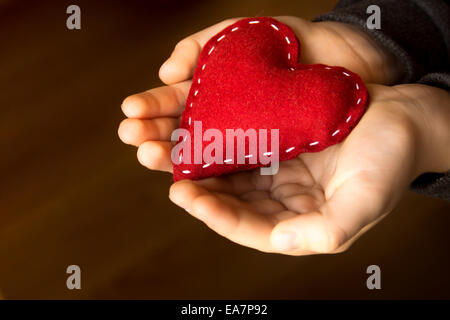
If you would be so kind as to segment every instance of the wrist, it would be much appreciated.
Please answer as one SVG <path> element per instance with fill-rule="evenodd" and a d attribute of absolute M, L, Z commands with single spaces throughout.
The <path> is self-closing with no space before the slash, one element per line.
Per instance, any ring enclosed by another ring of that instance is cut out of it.
<path fill-rule="evenodd" d="M 450 169 L 450 94 L 446 91 L 438 88 L 421 85 L 402 85 L 394 87 L 408 97 L 408 103 L 404 104 L 405 113 L 407 113 L 414 128 L 416 141 L 416 150 L 417 168 L 415 176 L 428 172 L 446 172 Z"/>

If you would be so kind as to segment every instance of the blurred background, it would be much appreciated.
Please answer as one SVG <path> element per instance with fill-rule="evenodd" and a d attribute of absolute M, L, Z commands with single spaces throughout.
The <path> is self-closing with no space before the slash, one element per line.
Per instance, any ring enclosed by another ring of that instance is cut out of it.
<path fill-rule="evenodd" d="M 116 131 L 122 117 L 119 104 L 127 95 L 162 85 L 157 76 L 159 66 L 169 55 L 174 45 L 185 36 L 229 17 L 295 15 L 308 19 L 332 9 L 336 1 L 328 0 L 300 1 L 284 0 L 172 1 L 16 1 L 0 0 L 0 290 L 2 298 L 113 299 L 196 299 L 225 298 L 236 299 L 259 298 L 283 299 L 350 298 L 359 299 L 450 298 L 450 204 L 408 192 L 395 211 L 341 255 L 294 257 L 266 254 L 242 247 L 220 237 L 169 201 L 167 193 L 173 177 L 166 173 L 152 172 L 137 164 L 135 148 L 120 143 Z M 76 3 L 81 9 L 81 30 L 70 31 L 66 27 L 66 7 Z M 81 290 L 68 290 L 66 286 L 66 267 L 73 264 L 81 266 Z M 366 268 L 372 264 L 380 265 L 382 290 L 368 290 Z"/>

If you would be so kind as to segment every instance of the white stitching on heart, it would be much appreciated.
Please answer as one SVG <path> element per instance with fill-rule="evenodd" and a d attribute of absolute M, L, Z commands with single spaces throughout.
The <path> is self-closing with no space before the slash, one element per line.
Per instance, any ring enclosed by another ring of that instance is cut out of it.
<path fill-rule="evenodd" d="M 285 152 L 289 153 L 290 152 L 295 149 L 295 145 L 294 147 L 291 147 L 285 150 Z"/>
<path fill-rule="evenodd" d="M 218 43 L 225 38 L 227 34 L 222 34 L 217 40 Z M 279 30 L 278 26 L 272 23 L 269 25 L 278 32 Z M 297 147 L 293 146 L 285 150 L 286 154 L 290 152 Z M 319 141 L 316 141 L 309 143 L 309 146 L 314 146 L 319 144 Z M 249 24 L 258 24 L 261 22 L 258 20 L 249 21 Z M 331 136 L 335 136 L 341 131 L 338 129 L 332 133 Z M 286 41 L 290 46 L 291 42 L 288 37 L 289 36 L 284 36 Z M 237 31 L 240 27 L 235 27 L 231 29 L 231 33 Z M 208 54 L 209 56 L 214 50 L 216 46 L 212 46 Z M 345 122 L 349 123 L 353 115 L 349 115 Z M 192 117 L 189 117 L 188 122 L 188 126 L 190 126 L 192 121 Z M 189 170 L 183 170 L 182 173 L 188 174 L 192 172 Z M 204 71 L 206 67 L 206 63 L 202 65 L 201 71 Z M 342 72 L 345 76 L 350 77 L 351 75 L 346 72 Z M 232 159 L 226 159 L 223 163 L 227 163 L 232 161 Z M 198 96 L 199 90 L 194 91 L 194 96 Z M 360 87 L 358 83 L 356 83 L 356 90 L 360 90 Z M 203 168 L 209 167 L 212 163 L 203 165 Z M 266 156 L 272 154 L 272 152 L 265 152 L 264 155 Z M 363 99 L 359 98 L 356 104 L 358 105 Z M 324 68 L 328 70 L 334 69 L 330 67 L 326 66 Z M 291 60 L 291 55 L 292 54 L 288 53 L 288 60 Z M 245 158 L 249 158 L 254 155 L 246 155 Z M 289 70 L 294 71 L 295 69 L 290 66 Z M 200 85 L 201 81 L 199 77 L 197 83 Z M 191 102 L 190 105 L 191 109 L 193 106 L 193 102 Z M 183 140 L 186 141 L 186 136 Z M 181 154 L 180 156 L 180 162 L 181 160 Z"/>

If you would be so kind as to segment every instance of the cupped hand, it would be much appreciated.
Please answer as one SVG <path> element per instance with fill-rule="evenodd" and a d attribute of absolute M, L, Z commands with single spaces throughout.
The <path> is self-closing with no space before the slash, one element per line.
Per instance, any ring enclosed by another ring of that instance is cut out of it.
<path fill-rule="evenodd" d="M 202 48 L 210 38 L 239 19 L 237 18 L 224 21 L 181 40 L 176 46 L 172 54 L 160 69 L 160 79 L 168 85 L 129 96 L 122 104 L 123 113 L 129 118 L 123 121 L 119 128 L 119 135 L 123 142 L 139 147 L 138 154 L 139 161 L 151 169 L 158 170 L 171 171 L 170 151 L 172 147 L 170 140 L 170 133 L 178 127 L 180 116 L 184 108 L 194 71 Z M 309 64 L 320 63 L 330 65 L 342 66 L 360 75 L 363 80 L 367 83 L 389 84 L 400 76 L 394 58 L 378 47 L 372 39 L 362 32 L 352 26 L 335 22 L 324 22 L 314 23 L 295 17 L 275 17 L 292 28 L 301 42 L 301 55 L 300 62 Z"/>
<path fill-rule="evenodd" d="M 417 108 L 417 103 L 411 103 L 411 97 L 422 91 L 405 86 L 393 87 L 369 86 L 371 101 L 370 107 L 358 125 L 344 142 L 317 153 L 304 154 L 295 159 L 281 163 L 279 171 L 275 176 L 260 176 L 258 170 L 198 181 L 183 180 L 174 184 L 170 191 L 170 199 L 188 211 L 218 233 L 237 243 L 263 251 L 296 255 L 339 252 L 345 249 L 361 234 L 391 210 L 412 179 L 420 172 L 422 165 L 417 160 L 418 140 L 417 116 L 411 117 L 409 107 Z M 160 77 L 168 86 L 153 89 L 127 98 L 121 107 L 128 118 L 121 123 L 118 134 L 124 142 L 138 146 L 138 160 L 152 170 L 172 171 L 170 134 L 178 125 L 190 85 L 190 81 L 201 49 L 208 39 L 235 20 L 228 20 L 181 41 L 176 47 L 172 55 L 161 68 Z M 390 83 L 399 74 L 388 68 L 392 61 L 363 34 L 349 26 L 337 23 L 310 23 L 294 17 L 276 18 L 292 27 L 301 41 L 303 50 L 301 62 L 343 66 L 359 74 L 367 82 Z"/>
<path fill-rule="evenodd" d="M 297 255 L 341 252 L 350 246 L 357 238 L 391 211 L 411 182 L 426 167 L 420 160 L 422 137 L 417 125 L 421 111 L 417 110 L 417 98 L 411 99 L 411 95 L 416 96 L 424 88 L 411 85 L 397 87 L 369 86 L 372 102 L 358 125 L 342 143 L 328 148 L 321 152 L 302 154 L 298 158 L 280 163 L 279 172 L 273 176 L 262 176 L 257 170 L 216 178 L 210 178 L 195 182 L 188 180 L 179 181 L 170 188 L 170 199 L 221 235 L 237 243 L 263 251 Z"/>

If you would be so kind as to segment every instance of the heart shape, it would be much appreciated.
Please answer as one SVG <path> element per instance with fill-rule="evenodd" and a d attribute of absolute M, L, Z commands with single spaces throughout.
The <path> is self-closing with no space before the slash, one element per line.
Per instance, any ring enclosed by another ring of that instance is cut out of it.
<path fill-rule="evenodd" d="M 234 146 L 234 155 L 226 159 L 226 145 L 213 151 L 215 161 L 196 158 L 196 152 L 201 155 L 212 141 L 220 142 L 215 134 L 212 138 L 202 137 L 208 129 L 216 129 L 215 133 L 221 133 L 225 138 L 227 129 L 258 130 L 267 129 L 268 147 L 264 152 L 265 156 L 275 143 L 270 133 L 278 129 L 278 146 L 277 153 L 280 161 L 289 160 L 304 152 L 317 152 L 342 141 L 350 132 L 362 116 L 368 102 L 368 95 L 366 87 L 358 75 L 341 67 L 318 64 L 308 65 L 297 63 L 300 50 L 300 44 L 292 29 L 271 17 L 243 19 L 226 28 L 208 41 L 201 53 L 182 117 L 180 127 L 184 133 L 173 139 L 179 143 L 173 148 L 172 156 L 174 180 L 189 179 L 199 179 L 267 166 L 267 162 L 263 161 L 261 149 L 258 155 L 253 152 L 250 137 L 245 142 L 245 163 L 238 163 L 238 142 Z M 201 128 L 196 125 L 201 122 Z"/>

